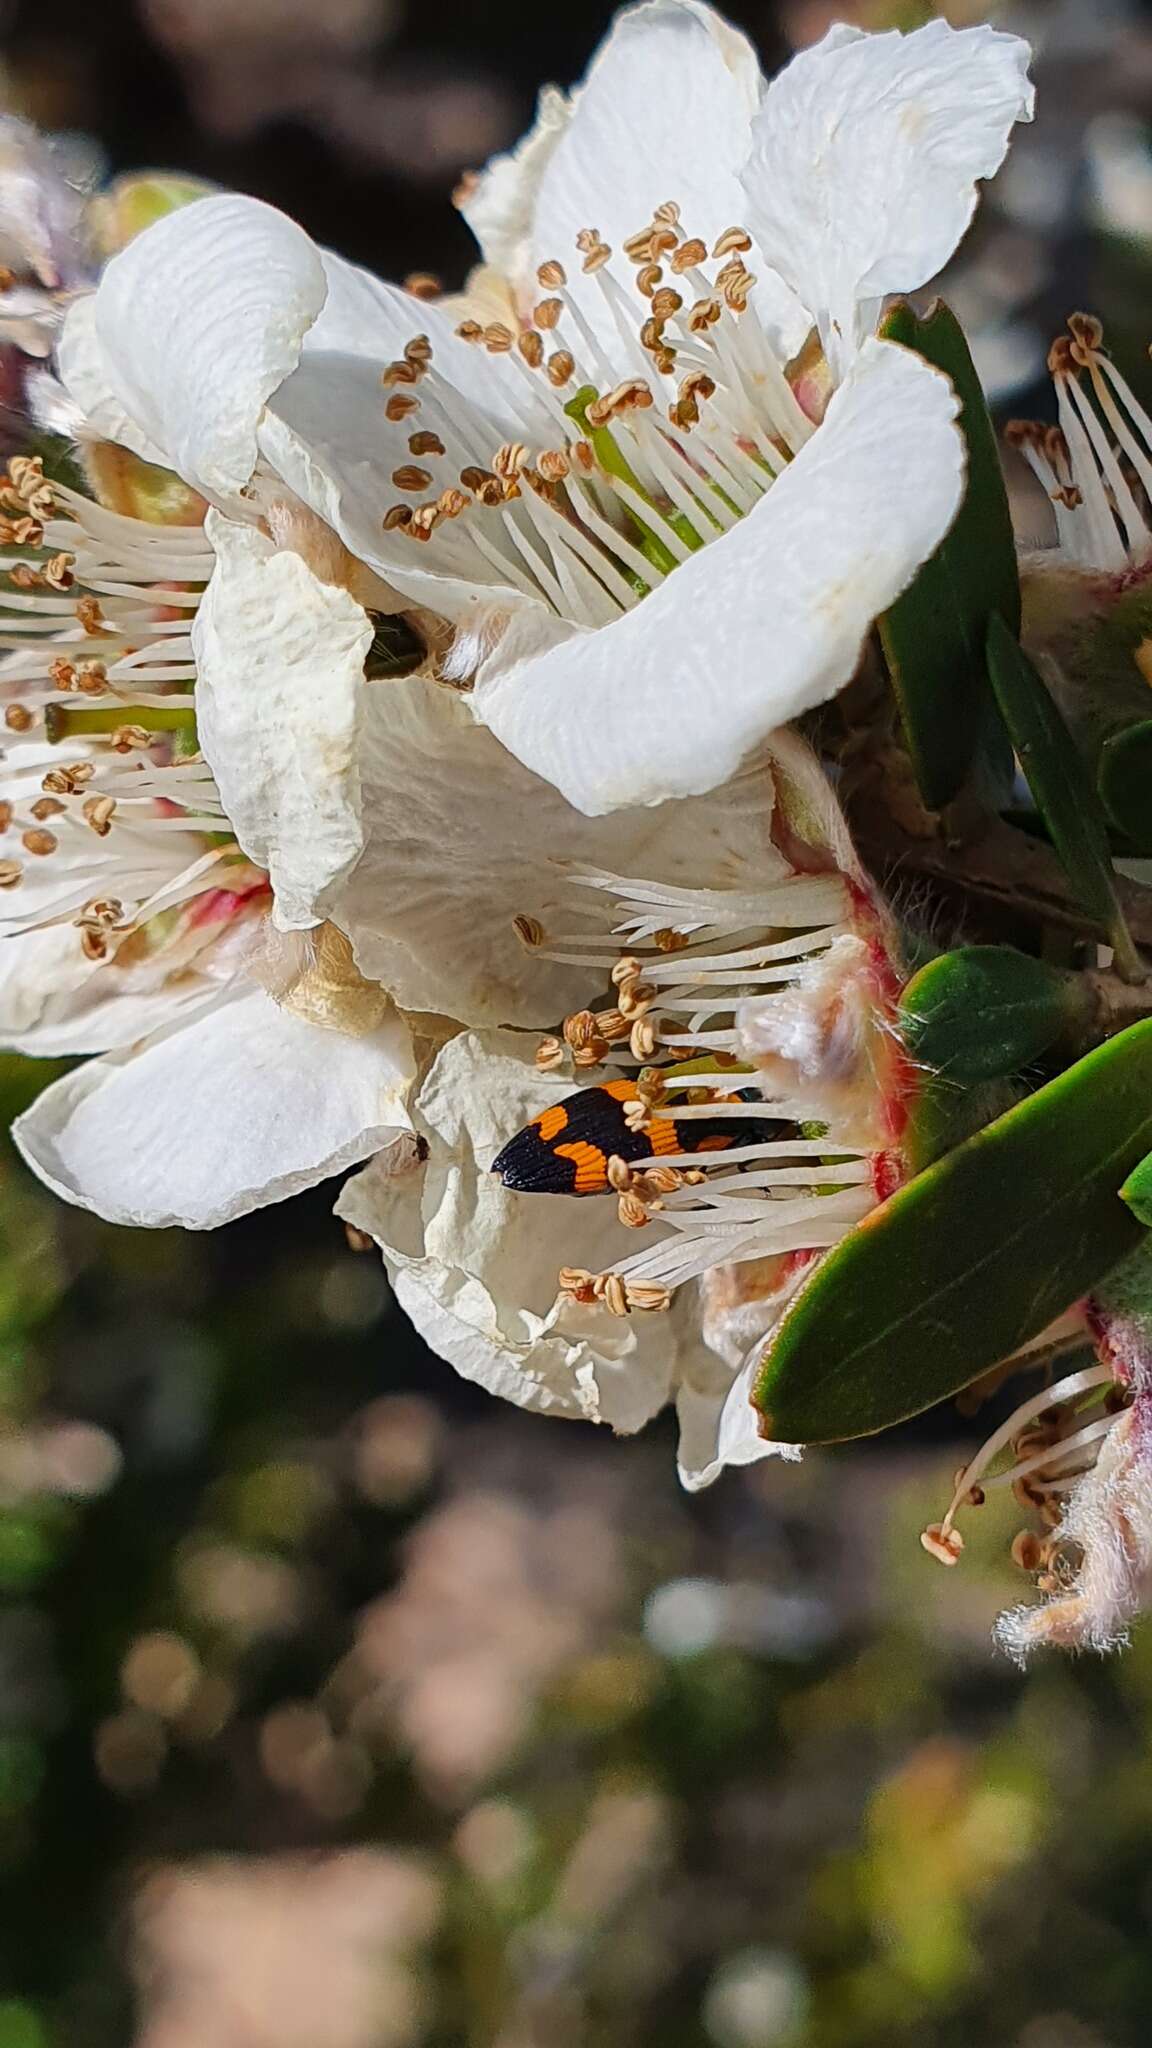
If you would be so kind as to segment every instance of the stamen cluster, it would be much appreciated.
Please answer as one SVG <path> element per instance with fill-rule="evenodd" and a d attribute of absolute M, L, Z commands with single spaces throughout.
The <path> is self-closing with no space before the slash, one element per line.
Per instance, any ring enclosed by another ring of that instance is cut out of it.
<path fill-rule="evenodd" d="M 743 227 L 730 227 L 708 248 L 701 238 L 682 233 L 678 206 L 670 202 L 616 254 L 595 228 L 580 231 L 576 243 L 583 273 L 597 280 L 618 345 L 610 350 L 569 288 L 566 266 L 551 258 L 536 269 L 542 293 L 523 326 L 468 318 L 455 329 L 460 340 L 515 363 L 558 431 L 554 443 L 534 447 L 508 441 L 486 450 L 435 370 L 429 337 L 417 333 L 383 372 L 386 415 L 393 423 L 423 415 L 390 479 L 401 496 L 384 512 L 383 527 L 427 544 L 446 523 L 463 519 L 483 556 L 508 582 L 577 624 L 600 625 L 629 608 L 678 564 L 749 511 L 814 430 L 751 307 L 755 278 L 743 261 L 753 242 Z"/>
<path fill-rule="evenodd" d="M 813 1130 L 803 1105 L 773 1096 L 739 1054 L 736 1011 L 751 994 L 788 986 L 844 934 L 853 894 L 839 875 L 797 875 L 759 892 L 693 890 L 584 870 L 571 876 L 575 892 L 616 898 L 608 944 L 595 927 L 548 935 L 534 918 L 516 920 L 521 940 L 553 961 L 585 966 L 611 982 L 617 999 L 613 1008 L 577 1011 L 536 1052 L 542 1070 L 632 1067 L 635 1092 L 622 1106 L 629 1131 L 660 1134 L 660 1149 L 638 1160 L 610 1157 L 607 1174 L 621 1224 L 633 1230 L 663 1225 L 660 1241 L 638 1254 L 623 1256 L 599 1276 L 571 1266 L 559 1275 L 562 1295 L 619 1312 L 665 1307 L 676 1287 L 722 1263 L 737 1263 L 832 1242 L 878 1198 L 877 1163 L 830 1129 Z M 664 1133 L 689 1128 L 695 1118 L 729 1126 L 715 1152 L 669 1149 Z"/>
<path fill-rule="evenodd" d="M 213 777 L 196 746 L 190 625 L 211 569 L 212 555 L 201 526 L 154 525 L 101 507 L 67 485 L 46 481 L 38 457 L 11 460 L 0 493 L 9 545 L 29 550 L 0 562 L 0 646 L 8 651 L 0 675 L 5 728 L 17 743 L 8 753 L 0 833 L 19 842 L 0 862 L 0 887 L 11 898 L 2 925 L 12 932 L 71 919 L 86 960 L 106 960 L 130 934 L 222 887 L 240 901 L 262 891 L 264 879 L 246 863 L 230 833 Z"/>

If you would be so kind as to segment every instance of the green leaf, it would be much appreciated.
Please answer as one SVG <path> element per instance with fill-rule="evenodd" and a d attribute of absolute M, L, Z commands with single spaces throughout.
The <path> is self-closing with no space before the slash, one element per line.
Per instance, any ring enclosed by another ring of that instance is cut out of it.
<path fill-rule="evenodd" d="M 1121 1195 L 1139 1221 L 1147 1227 L 1152 1228 L 1152 1153 L 1148 1153 L 1140 1162 L 1122 1186 Z"/>
<path fill-rule="evenodd" d="M 1143 854 L 1152 854 L 1152 720 L 1143 720 L 1129 726 L 1107 739 L 1101 749 L 1097 765 L 1097 786 L 1109 819 L 1128 839 L 1134 851 Z"/>
<path fill-rule="evenodd" d="M 948 375 L 961 401 L 960 425 L 967 445 L 968 471 L 964 500 L 950 533 L 878 625 L 919 787 L 927 805 L 937 809 L 955 797 L 970 772 L 990 708 L 985 673 L 985 642 L 990 616 L 997 615 L 1018 632 L 1021 613 L 1019 575 L 1009 506 L 995 434 L 963 331 L 952 312 L 940 301 L 921 319 L 907 302 L 898 302 L 883 319 L 881 334 L 914 350 Z"/>
<path fill-rule="evenodd" d="M 1114 884 L 1106 815 L 1087 769 L 1061 715 L 1034 666 L 1002 620 L 993 618 L 988 629 L 988 669 L 999 705 L 1033 795 L 1047 825 L 1053 843 L 1081 901 L 1107 933 L 1116 954 L 1118 970 L 1138 980 L 1142 970 L 1125 923 Z"/>
<path fill-rule="evenodd" d="M 979 1083 L 964 1083 L 929 1072 L 920 1075 L 911 1101 L 902 1145 L 911 1173 L 919 1173 L 1012 1107 L 1027 1091 L 1019 1083 L 1005 1078 Z"/>
<path fill-rule="evenodd" d="M 1141 1226 L 1117 1192 L 1152 1146 L 1152 1025 L 1150 1018 L 1119 1034 L 953 1151 L 876 1209 L 817 1268 L 784 1317 L 766 1353 L 754 1399 L 774 1440 L 819 1443 L 872 1434 L 947 1398 L 1025 1344 L 1096 1284 L 1140 1242 Z"/>
<path fill-rule="evenodd" d="M 1014 1075 L 1037 1059 L 1082 1019 L 1088 1003 L 1077 979 L 1005 945 L 961 948 L 930 962 L 906 985 L 899 1007 L 900 1028 L 906 1045 L 915 1058 L 954 1082 L 975 1083 Z"/>

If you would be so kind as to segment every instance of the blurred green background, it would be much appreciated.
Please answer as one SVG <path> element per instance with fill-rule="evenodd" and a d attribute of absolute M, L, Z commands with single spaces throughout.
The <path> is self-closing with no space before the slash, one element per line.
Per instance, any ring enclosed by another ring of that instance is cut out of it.
<path fill-rule="evenodd" d="M 205 1239 L 121 1232 L 53 1203 L 4 1151 L 0 1197 L 0 2048 L 817 2048 L 1139 2048 L 1152 2007 L 1152 1626 L 1111 1663 L 1048 1661 L 1025 1679 L 991 1649 L 992 1617 L 1023 1590 L 1007 1559 L 1012 1506 L 973 1518 L 962 1569 L 944 1574 L 920 1552 L 917 1530 L 943 1506 L 969 1425 L 945 1418 L 793 1468 L 759 1466 L 692 1500 L 677 1489 L 670 1427 L 630 1443 L 500 1410 L 423 1352 L 392 1304 L 376 1258 L 354 1255 L 330 1215 L 331 1188 Z M 94 175 L 168 164 L 261 194 L 374 268 L 463 276 L 469 242 L 449 203 L 456 177 L 523 129 L 539 82 L 577 76 L 609 17 L 607 7 L 405 0 L 11 0 L 0 8 L 0 96 L 59 133 Z M 1152 332 L 1152 26 L 1136 6 L 1060 3 L 998 15 L 1040 42 L 1041 111 L 948 282 L 1003 410 L 1041 409 L 1045 343 L 1072 305 L 1104 314 L 1119 353 L 1141 357 Z M 910 21 L 925 10 L 782 3 L 731 7 L 774 65 L 837 16 Z M 5 1125 L 46 1074 L 11 1058 L 1 1066 Z"/>

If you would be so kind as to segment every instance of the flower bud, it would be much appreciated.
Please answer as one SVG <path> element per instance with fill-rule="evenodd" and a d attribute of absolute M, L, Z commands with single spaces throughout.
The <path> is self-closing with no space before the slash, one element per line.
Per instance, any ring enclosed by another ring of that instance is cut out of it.
<path fill-rule="evenodd" d="M 80 453 L 93 494 L 109 510 L 153 524 L 197 525 L 202 522 L 206 507 L 203 499 L 170 470 L 145 462 L 127 449 L 109 442 L 83 442 Z"/>
<path fill-rule="evenodd" d="M 127 174 L 115 180 L 89 206 L 89 225 L 93 241 L 100 256 L 106 260 L 116 254 L 144 230 L 169 213 L 212 193 L 215 189 L 211 184 L 194 178 L 170 173 Z"/>

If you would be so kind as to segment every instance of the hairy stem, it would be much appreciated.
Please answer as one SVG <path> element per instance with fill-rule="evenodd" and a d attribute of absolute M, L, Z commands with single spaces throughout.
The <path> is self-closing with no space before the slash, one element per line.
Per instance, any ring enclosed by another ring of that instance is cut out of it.
<path fill-rule="evenodd" d="M 917 837 L 898 824 L 871 791 L 860 793 L 851 814 L 852 832 L 863 859 L 884 886 L 890 888 L 912 878 L 924 882 L 946 897 L 959 896 L 989 912 L 997 912 L 1017 923 L 1023 918 L 1042 927 L 1053 927 L 1106 941 L 1109 937 L 1071 892 L 1060 861 L 1048 846 L 993 818 L 974 840 L 957 843 L 940 835 Z M 1116 876 L 1116 890 L 1131 936 L 1138 948 L 1152 948 L 1152 892 Z M 1139 1014 L 1146 1014 L 1147 995 Z"/>

